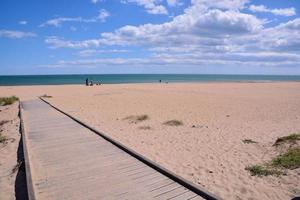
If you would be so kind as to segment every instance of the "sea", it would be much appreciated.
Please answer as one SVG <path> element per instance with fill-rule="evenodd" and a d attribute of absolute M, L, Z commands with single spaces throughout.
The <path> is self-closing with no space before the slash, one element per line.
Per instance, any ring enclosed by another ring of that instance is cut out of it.
<path fill-rule="evenodd" d="M 156 83 L 161 81 L 162 83 L 185 82 L 263 82 L 286 81 L 300 81 L 300 75 L 231 75 L 209 74 L 79 74 L 74 75 L 20 75 L 4 76 L 0 76 L 0 86 L 6 86 L 29 85 L 53 85 L 76 84 L 85 84 L 86 79 L 95 83 L 109 84 L 132 83 Z"/>

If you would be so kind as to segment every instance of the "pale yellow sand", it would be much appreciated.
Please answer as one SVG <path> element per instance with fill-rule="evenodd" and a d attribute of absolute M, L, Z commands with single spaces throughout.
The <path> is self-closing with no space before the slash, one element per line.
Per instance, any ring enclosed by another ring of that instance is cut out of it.
<path fill-rule="evenodd" d="M 26 194 L 26 182 L 24 168 L 18 168 L 17 166 L 18 160 L 22 160 L 22 150 L 18 149 L 20 140 L 19 127 L 18 107 L 18 103 L 8 106 L 0 106 L 0 123 L 2 122 L 2 125 L 0 124 L 0 131 L 2 135 L 6 137 L 7 140 L 3 143 L 0 143 L 0 199 L 2 200 L 25 199 Z M 19 156 L 17 155 L 19 151 Z"/>
<path fill-rule="evenodd" d="M 54 96 L 48 99 L 60 108 L 102 131 L 172 171 L 202 186 L 225 199 L 288 199 L 300 194 L 300 169 L 287 171 L 287 176 L 275 177 L 251 177 L 245 167 L 252 164 L 262 164 L 280 153 L 280 151 L 271 145 L 279 137 L 300 131 L 300 83 L 284 82 L 280 83 L 199 83 L 163 84 L 136 84 L 106 85 L 89 87 L 76 85 L 64 86 L 42 86 L 0 87 L 1 96 L 14 94 L 24 99 L 28 99 L 45 94 Z M 129 116 L 147 114 L 150 118 L 142 122 L 133 123 L 123 119 Z M 182 126 L 173 127 L 164 125 L 161 123 L 175 119 L 183 122 Z M 242 139 L 251 139 L 258 142 L 257 144 L 243 144 Z M 140 126 L 149 126 L 151 130 L 140 130 Z"/>

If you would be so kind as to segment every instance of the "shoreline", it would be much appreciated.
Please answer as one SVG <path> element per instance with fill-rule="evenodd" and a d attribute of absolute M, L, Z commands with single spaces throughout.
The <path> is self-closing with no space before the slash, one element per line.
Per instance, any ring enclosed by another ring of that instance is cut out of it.
<path fill-rule="evenodd" d="M 34 75 L 6 76 L 0 76 L 0 85 L 4 86 L 27 85 L 62 85 L 85 84 L 86 80 L 91 81 L 95 83 L 110 84 L 132 84 L 155 83 L 199 83 L 223 83 L 230 82 L 228 83 L 243 82 L 280 82 L 291 81 L 300 82 L 300 75 L 241 75 L 219 74 L 90 74 L 88 75 L 79 74 L 75 75 Z"/>
<path fill-rule="evenodd" d="M 156 82 L 143 82 L 115 83 L 103 83 L 100 85 L 87 86 L 87 87 L 101 86 L 106 85 L 153 85 L 151 84 L 155 85 L 178 84 L 222 84 L 227 84 L 242 83 L 240 84 L 247 83 L 263 83 L 261 84 L 268 83 L 300 83 L 300 79 L 299 81 L 293 80 L 289 81 L 285 80 L 270 80 L 272 81 L 267 80 L 255 81 L 250 81 L 246 80 L 244 81 L 196 81 L 186 82 L 188 81 L 180 82 L 160 82 L 162 83 Z M 84 82 L 81 84 L 38 84 L 26 85 L 28 84 L 22 85 L 0 85 L 0 87 L 22 87 L 26 86 L 31 87 L 38 86 L 36 87 L 43 86 L 86 86 L 84 83 Z"/>

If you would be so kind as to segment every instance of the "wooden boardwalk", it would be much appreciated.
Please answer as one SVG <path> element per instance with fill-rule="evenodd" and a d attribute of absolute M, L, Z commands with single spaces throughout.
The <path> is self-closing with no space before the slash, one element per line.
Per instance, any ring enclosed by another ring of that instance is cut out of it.
<path fill-rule="evenodd" d="M 41 100 L 40 99 L 21 102 L 21 108 L 23 128 L 23 144 L 24 146 L 28 186 L 30 199 L 34 199 L 41 200 L 46 199 L 71 200 L 78 199 L 83 200 L 90 199 L 103 199 L 107 200 L 114 199 L 135 199 L 139 200 L 154 199 L 173 199 L 171 200 L 186 199 L 197 200 L 203 198 L 186 187 L 170 178 L 163 173 L 159 172 L 100 136 L 94 132 L 60 112 Z"/>

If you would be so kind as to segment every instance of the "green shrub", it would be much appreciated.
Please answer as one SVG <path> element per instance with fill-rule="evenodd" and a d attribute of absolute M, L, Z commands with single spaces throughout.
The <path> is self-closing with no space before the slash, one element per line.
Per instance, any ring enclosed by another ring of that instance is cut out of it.
<path fill-rule="evenodd" d="M 2 135 L 1 131 L 0 134 L 0 143 L 4 143 L 7 139 L 6 137 Z"/>
<path fill-rule="evenodd" d="M 242 140 L 243 143 L 248 144 L 253 143 L 257 143 L 257 142 L 250 139 L 246 139 Z"/>
<path fill-rule="evenodd" d="M 267 167 L 258 165 L 251 165 L 253 166 L 249 166 L 244 169 L 248 170 L 250 172 L 251 176 L 261 176 L 259 177 L 263 176 L 274 175 L 278 176 L 282 174 L 283 173 L 275 169 L 268 169 Z"/>
<path fill-rule="evenodd" d="M 52 98 L 52 96 L 45 94 L 40 97 L 44 98 Z"/>
<path fill-rule="evenodd" d="M 285 143 L 294 144 L 296 143 L 296 141 L 300 140 L 300 134 L 292 134 L 287 136 L 281 137 L 279 137 L 275 142 L 273 145 L 273 146 L 277 146 Z"/>
<path fill-rule="evenodd" d="M 288 152 L 275 158 L 271 161 L 272 166 L 277 167 L 281 167 L 289 169 L 295 169 L 300 167 L 300 148 L 295 148 L 293 149 L 289 149 Z"/>
<path fill-rule="evenodd" d="M 163 123 L 164 125 L 173 126 L 179 126 L 183 125 L 183 122 L 178 120 L 170 120 L 168 121 L 167 121 Z"/>
<path fill-rule="evenodd" d="M 123 120 L 129 120 L 131 124 L 132 123 L 135 123 L 144 121 L 149 119 L 149 116 L 145 114 L 142 115 L 130 116 L 123 118 Z"/>
<path fill-rule="evenodd" d="M 149 119 L 149 116 L 144 114 L 145 115 L 140 115 L 136 116 L 136 120 L 139 121 L 143 121 Z"/>
<path fill-rule="evenodd" d="M 10 105 L 19 100 L 19 98 L 15 96 L 10 96 L 12 97 L 0 97 L 0 106 L 3 106 Z"/>

